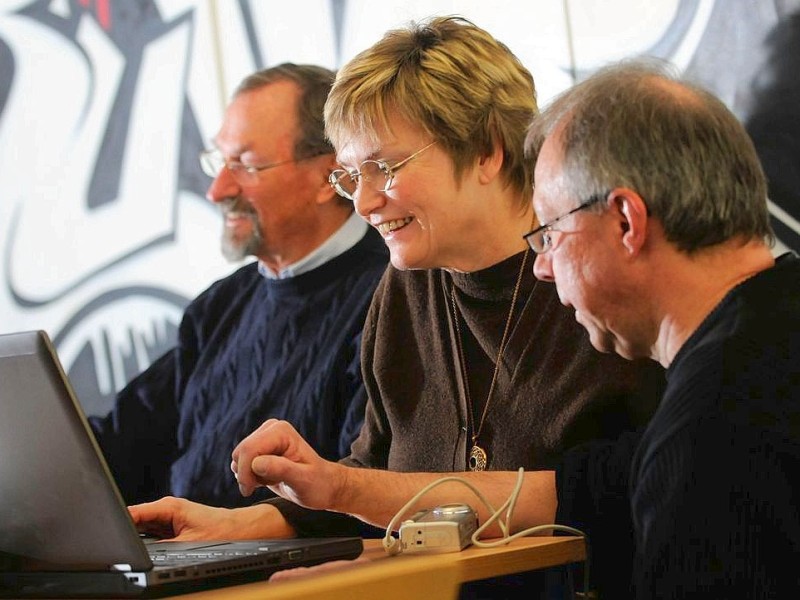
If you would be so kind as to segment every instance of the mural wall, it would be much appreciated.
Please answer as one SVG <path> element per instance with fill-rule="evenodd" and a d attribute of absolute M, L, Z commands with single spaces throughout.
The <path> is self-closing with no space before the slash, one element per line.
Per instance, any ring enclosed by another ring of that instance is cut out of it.
<path fill-rule="evenodd" d="M 315 63 L 335 68 L 378 39 L 387 29 L 434 14 L 462 14 L 504 41 L 534 73 L 540 105 L 605 62 L 643 53 L 663 57 L 719 94 L 746 124 L 756 142 L 770 180 L 771 207 L 783 247 L 800 248 L 800 0 L 500 0 L 490 3 L 474 0 L 292 0 L 2 0 L 0 10 L 0 333 L 43 328 L 52 336 L 86 411 L 95 414 L 106 413 L 118 388 L 170 347 L 185 304 L 208 284 L 239 266 L 225 263 L 219 252 L 220 215 L 203 197 L 209 181 L 199 168 L 196 156 L 214 134 L 230 91 L 249 71 L 286 61 Z"/>

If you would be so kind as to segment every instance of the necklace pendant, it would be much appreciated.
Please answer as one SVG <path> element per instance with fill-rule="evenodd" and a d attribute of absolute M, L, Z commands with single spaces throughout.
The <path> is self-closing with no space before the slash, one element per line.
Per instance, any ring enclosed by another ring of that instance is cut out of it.
<path fill-rule="evenodd" d="M 488 463 L 488 456 L 484 450 L 476 444 L 474 444 L 471 450 L 469 460 L 469 467 L 470 471 L 485 471 Z"/>

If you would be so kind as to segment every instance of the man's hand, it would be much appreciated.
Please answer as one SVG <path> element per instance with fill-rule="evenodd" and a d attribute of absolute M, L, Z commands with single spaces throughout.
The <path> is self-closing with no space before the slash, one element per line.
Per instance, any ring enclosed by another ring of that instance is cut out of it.
<path fill-rule="evenodd" d="M 295 533 L 275 507 L 268 504 L 259 504 L 248 507 L 235 509 L 214 508 L 175 497 L 166 497 L 154 502 L 130 506 L 129 511 L 137 528 L 141 532 L 180 541 L 227 539 L 248 539 L 293 537 Z"/>
<path fill-rule="evenodd" d="M 336 495 L 343 487 L 346 468 L 338 464 L 322 459 L 305 441 L 289 423 L 271 418 L 241 442 L 233 451 L 231 468 L 237 479 L 241 493 L 245 496 L 250 496 L 257 487 L 266 486 L 275 493 L 293 502 L 312 509 L 336 509 Z"/>

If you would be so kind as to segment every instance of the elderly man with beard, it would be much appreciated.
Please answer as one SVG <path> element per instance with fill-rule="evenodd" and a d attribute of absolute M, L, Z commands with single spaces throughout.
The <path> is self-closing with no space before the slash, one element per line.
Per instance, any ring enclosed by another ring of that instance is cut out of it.
<path fill-rule="evenodd" d="M 224 218 L 222 252 L 232 262 L 253 256 L 257 259 L 209 287 L 185 309 L 176 346 L 129 383 L 119 394 L 113 409 L 105 418 L 91 418 L 91 425 L 126 502 L 135 504 L 170 494 L 217 506 L 231 507 L 253 502 L 241 496 L 230 471 L 229 453 L 238 442 L 267 418 L 287 419 L 325 457 L 334 460 L 346 455 L 363 422 L 365 395 L 359 366 L 361 330 L 373 292 L 387 264 L 388 253 L 379 235 L 353 212 L 353 204 L 338 197 L 327 181 L 336 159 L 324 135 L 323 107 L 335 73 L 317 66 L 284 64 L 249 75 L 236 90 L 211 149 L 201 154 L 202 169 L 213 178 L 206 197 L 221 208 Z"/>

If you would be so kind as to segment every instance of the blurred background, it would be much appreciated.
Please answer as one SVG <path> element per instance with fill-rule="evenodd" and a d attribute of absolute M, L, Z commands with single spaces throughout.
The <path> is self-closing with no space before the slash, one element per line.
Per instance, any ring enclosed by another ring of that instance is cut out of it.
<path fill-rule="evenodd" d="M 171 346 L 184 305 L 202 289 L 239 266 L 225 262 L 219 253 L 220 215 L 203 196 L 210 181 L 201 171 L 196 157 L 214 135 L 229 95 L 242 77 L 257 69 L 287 61 L 337 68 L 392 28 L 433 15 L 462 14 L 507 44 L 534 74 L 540 105 L 602 65 L 627 56 L 652 55 L 670 60 L 678 69 L 717 93 L 746 125 L 755 142 L 770 180 L 770 208 L 780 243 L 775 252 L 800 248 L 800 0 L 384 0 L 0 0 L 0 313 L 0 333 L 43 328 L 51 335 L 87 413 L 107 413 L 117 390 Z"/>

